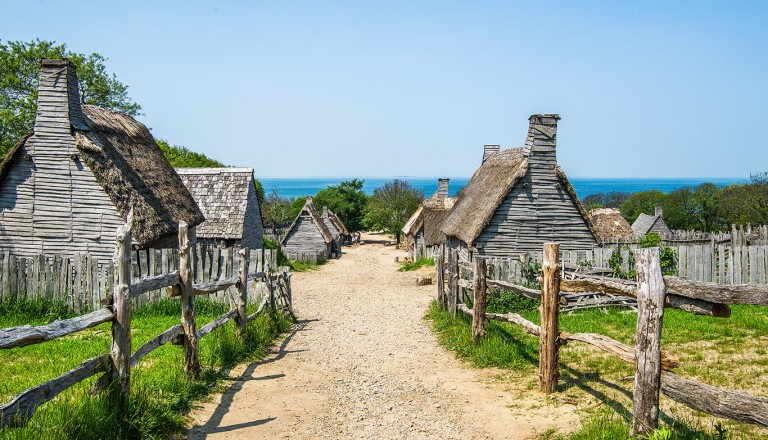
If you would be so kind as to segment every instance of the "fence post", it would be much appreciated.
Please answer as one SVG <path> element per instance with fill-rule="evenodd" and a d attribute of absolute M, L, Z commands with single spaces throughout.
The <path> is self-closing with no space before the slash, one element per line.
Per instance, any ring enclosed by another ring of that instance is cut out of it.
<path fill-rule="evenodd" d="M 543 273 L 541 305 L 540 311 L 541 321 L 540 348 L 539 352 L 540 376 L 540 390 L 547 394 L 556 392 L 559 378 L 558 364 L 559 354 L 559 302 L 560 280 L 560 260 L 559 243 L 545 243 L 543 249 L 542 269 Z"/>
<path fill-rule="evenodd" d="M 449 284 L 449 296 L 447 301 L 449 310 L 453 318 L 455 318 L 457 313 L 458 283 L 459 276 L 458 263 L 458 251 L 455 249 L 451 249 L 449 256 L 449 271 L 450 275 Z"/>
<path fill-rule="evenodd" d="M 132 239 L 130 225 L 132 213 L 128 214 L 128 222 L 117 229 L 114 259 L 115 276 L 113 289 L 112 304 L 115 317 L 112 324 L 112 341 L 110 353 L 111 365 L 110 381 L 115 384 L 115 391 L 117 395 L 121 414 L 125 414 L 124 410 L 127 406 L 130 390 L 131 324 L 131 296 L 130 292 L 131 274 L 131 245 Z"/>
<path fill-rule="evenodd" d="M 185 370 L 188 376 L 197 379 L 200 373 L 199 354 L 199 347 L 196 332 L 196 319 L 194 303 L 195 301 L 192 290 L 192 286 L 190 252 L 190 231 L 187 223 L 182 220 L 179 224 L 178 236 L 179 246 L 179 272 L 181 283 L 182 325 L 185 334 L 184 341 Z"/>
<path fill-rule="evenodd" d="M 633 418 L 630 436 L 637 436 L 649 433 L 658 427 L 659 398 L 661 367 L 661 340 L 662 324 L 666 292 L 659 261 L 660 253 L 659 248 L 635 249 L 635 257 L 637 276 L 637 292 L 638 318 L 635 339 L 636 368 L 633 401 Z"/>
<path fill-rule="evenodd" d="M 472 342 L 477 343 L 486 333 L 485 325 L 486 319 L 486 297 L 487 289 L 486 280 L 487 272 L 485 259 L 476 257 L 475 258 L 474 293 L 472 331 Z"/>
<path fill-rule="evenodd" d="M 246 310 L 247 306 L 248 266 L 249 268 L 250 249 L 246 248 L 242 248 L 238 251 L 239 257 L 239 273 L 237 315 L 237 319 L 236 320 L 238 337 L 242 340 L 245 336 L 247 320 Z"/>
<path fill-rule="evenodd" d="M 437 297 L 438 301 L 441 306 L 445 307 L 444 291 L 444 275 L 443 256 L 443 252 L 441 252 L 435 257 L 436 275 L 437 293 Z"/>

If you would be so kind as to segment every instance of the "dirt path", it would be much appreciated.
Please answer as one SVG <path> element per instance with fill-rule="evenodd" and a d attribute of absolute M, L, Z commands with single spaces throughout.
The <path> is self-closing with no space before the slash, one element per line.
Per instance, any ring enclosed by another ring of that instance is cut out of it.
<path fill-rule="evenodd" d="M 189 432 L 190 439 L 251 438 L 377 438 L 388 439 L 437 438 L 533 438 L 550 429 L 561 431 L 573 429 L 578 422 L 574 407 L 550 402 L 536 391 L 526 390 L 526 384 L 498 380 L 499 371 L 470 369 L 442 348 L 422 317 L 434 294 L 435 286 L 416 286 L 414 273 L 400 273 L 393 257 L 405 255 L 393 247 L 374 243 L 378 236 L 363 236 L 367 244 L 346 249 L 342 259 L 329 262 L 319 270 L 295 274 L 293 279 L 295 308 L 300 321 L 282 343 L 263 362 L 239 367 L 233 373 L 236 382 L 224 393 L 192 414 L 194 426 Z"/>

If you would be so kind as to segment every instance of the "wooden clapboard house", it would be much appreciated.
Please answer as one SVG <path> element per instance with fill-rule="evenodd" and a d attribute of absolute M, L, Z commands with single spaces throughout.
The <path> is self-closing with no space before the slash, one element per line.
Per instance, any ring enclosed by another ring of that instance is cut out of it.
<path fill-rule="evenodd" d="M 667 224 L 663 218 L 663 211 L 661 206 L 656 206 L 654 215 L 650 215 L 643 213 L 640 214 L 631 227 L 637 237 L 643 237 L 650 233 L 656 233 L 660 235 L 667 235 L 672 233 L 671 229 Z"/>
<path fill-rule="evenodd" d="M 572 186 L 556 159 L 556 139 L 558 115 L 531 115 L 525 147 L 500 151 L 498 146 L 485 146 L 483 162 L 464 189 L 461 196 L 443 223 L 443 231 L 447 236 L 446 247 L 459 250 L 460 258 L 470 260 L 476 255 L 487 257 L 518 257 L 525 253 L 541 254 L 544 242 L 558 242 L 563 250 L 589 250 L 597 244 L 596 235 Z"/>
<path fill-rule="evenodd" d="M 344 245 L 349 239 L 350 235 L 347 229 L 336 214 L 325 205 L 323 208 L 322 220 L 331 233 L 337 243 L 336 246 L 340 250 L 342 245 Z"/>
<path fill-rule="evenodd" d="M 88 253 L 99 259 L 110 259 L 115 249 L 116 228 L 126 221 L 129 211 L 133 210 L 131 235 L 137 248 L 176 246 L 178 221 L 184 220 L 193 228 L 205 220 L 191 195 L 160 150 L 148 129 L 130 116 L 91 105 L 81 104 L 75 67 L 67 60 L 43 60 L 40 76 L 37 113 L 33 132 L 19 141 L 8 153 L 0 165 L 0 249 L 22 257 L 43 254 L 71 255 L 75 253 Z"/>
<path fill-rule="evenodd" d="M 259 203 L 256 193 L 252 168 L 178 168 L 177 172 L 199 206 L 206 220 L 196 228 L 196 241 L 225 247 L 238 246 L 253 249 L 261 249 L 263 245 L 263 235 L 264 231 Z"/>
<path fill-rule="evenodd" d="M 442 223 L 455 203 L 455 198 L 448 197 L 449 193 L 448 187 L 449 178 L 438 179 L 438 190 L 432 197 L 425 199 L 406 223 L 402 229 L 405 247 L 411 259 L 415 260 L 422 257 L 432 257 L 445 242 L 445 234 L 441 231 Z"/>
<path fill-rule="evenodd" d="M 332 234 L 315 208 L 312 198 L 309 196 L 297 217 L 287 230 L 281 244 L 282 250 L 290 259 L 327 259 L 340 252 Z"/>

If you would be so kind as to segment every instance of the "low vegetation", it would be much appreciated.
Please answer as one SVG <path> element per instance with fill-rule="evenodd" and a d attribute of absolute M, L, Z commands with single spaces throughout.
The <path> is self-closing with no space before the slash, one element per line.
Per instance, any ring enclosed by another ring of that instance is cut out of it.
<path fill-rule="evenodd" d="M 433 258 L 422 257 L 412 262 L 405 262 L 399 270 L 401 272 L 418 270 L 422 267 L 434 267 L 435 263 Z"/>
<path fill-rule="evenodd" d="M 680 367 L 675 371 L 682 376 L 716 386 L 762 396 L 768 395 L 768 360 L 765 347 L 768 342 L 768 307 L 734 305 L 731 318 L 723 319 L 694 315 L 674 309 L 665 310 L 662 346 L 680 358 Z M 564 437 L 550 433 L 542 438 L 587 439 L 628 439 L 634 370 L 632 366 L 608 354 L 583 344 L 569 343 L 560 350 L 560 388 L 554 399 L 583 408 L 583 425 L 580 430 Z M 495 367 L 505 369 L 508 383 L 522 384 L 520 393 L 536 392 L 538 388 L 538 338 L 526 334 L 512 324 L 490 321 L 487 327 L 487 335 L 476 345 L 471 344 L 471 320 L 462 315 L 454 319 L 435 300 L 424 317 L 429 320 L 442 345 L 477 367 Z M 707 415 L 695 412 L 662 396 L 661 405 L 661 429 L 653 439 L 743 439 L 754 438 L 765 434 L 759 428 L 732 421 L 719 421 Z M 637 316 L 635 312 L 620 309 L 592 310 L 560 315 L 561 331 L 597 333 L 608 336 L 627 344 L 633 345 Z M 539 324 L 538 305 L 516 294 L 503 293 L 488 299 L 488 311 L 502 313 L 514 311 Z"/>
<path fill-rule="evenodd" d="M 116 423 L 120 416 L 116 411 L 109 392 L 92 395 L 88 390 L 96 378 L 84 382 L 66 391 L 53 401 L 42 406 L 26 427 L 0 429 L 0 437 L 11 439 L 101 439 L 106 438 L 127 439 L 176 437 L 185 433 L 186 413 L 197 403 L 211 393 L 221 391 L 228 385 L 229 371 L 237 363 L 258 360 L 266 354 L 268 348 L 279 334 L 288 330 L 291 322 L 276 313 L 261 316 L 249 323 L 244 341 L 237 340 L 234 324 L 229 322 L 200 341 L 202 371 L 200 380 L 188 380 L 183 369 L 183 349 L 169 344 L 150 353 L 132 371 L 130 400 L 126 423 Z M 7 403 L 16 393 L 62 374 L 87 359 L 108 352 L 110 347 L 110 324 L 103 324 L 94 328 L 49 342 L 0 352 L 0 398 Z M 132 322 L 132 345 L 134 350 L 151 338 L 179 322 L 181 310 L 179 300 L 164 300 L 135 310 Z M 0 328 L 24 324 L 40 325 L 55 319 L 70 317 L 74 314 L 63 304 L 45 300 L 37 302 L 6 300 L 0 301 Z M 198 299 L 195 304 L 199 327 L 228 311 L 228 305 L 206 299 Z M 257 304 L 251 304 L 248 313 L 255 311 Z"/>

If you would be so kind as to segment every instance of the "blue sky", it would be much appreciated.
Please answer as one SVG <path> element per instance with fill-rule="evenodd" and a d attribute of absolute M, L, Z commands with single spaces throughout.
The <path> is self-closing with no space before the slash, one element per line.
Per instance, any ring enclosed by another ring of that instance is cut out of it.
<path fill-rule="evenodd" d="M 768 170 L 768 130 L 763 129 L 768 116 L 768 2 L 532 2 L 326 1 L 222 2 L 166 1 L 96 2 L 0 0 L 0 40 L 48 39 L 66 43 L 73 52 L 97 52 L 109 58 L 107 68 L 129 87 L 130 96 L 144 107 L 140 120 L 150 127 L 156 137 L 200 151 L 229 164 L 254 167 L 259 176 L 470 176 L 478 164 L 484 143 L 500 143 L 504 148 L 522 145 L 530 113 L 559 113 L 558 160 L 571 177 L 746 177 L 751 172 Z"/>

